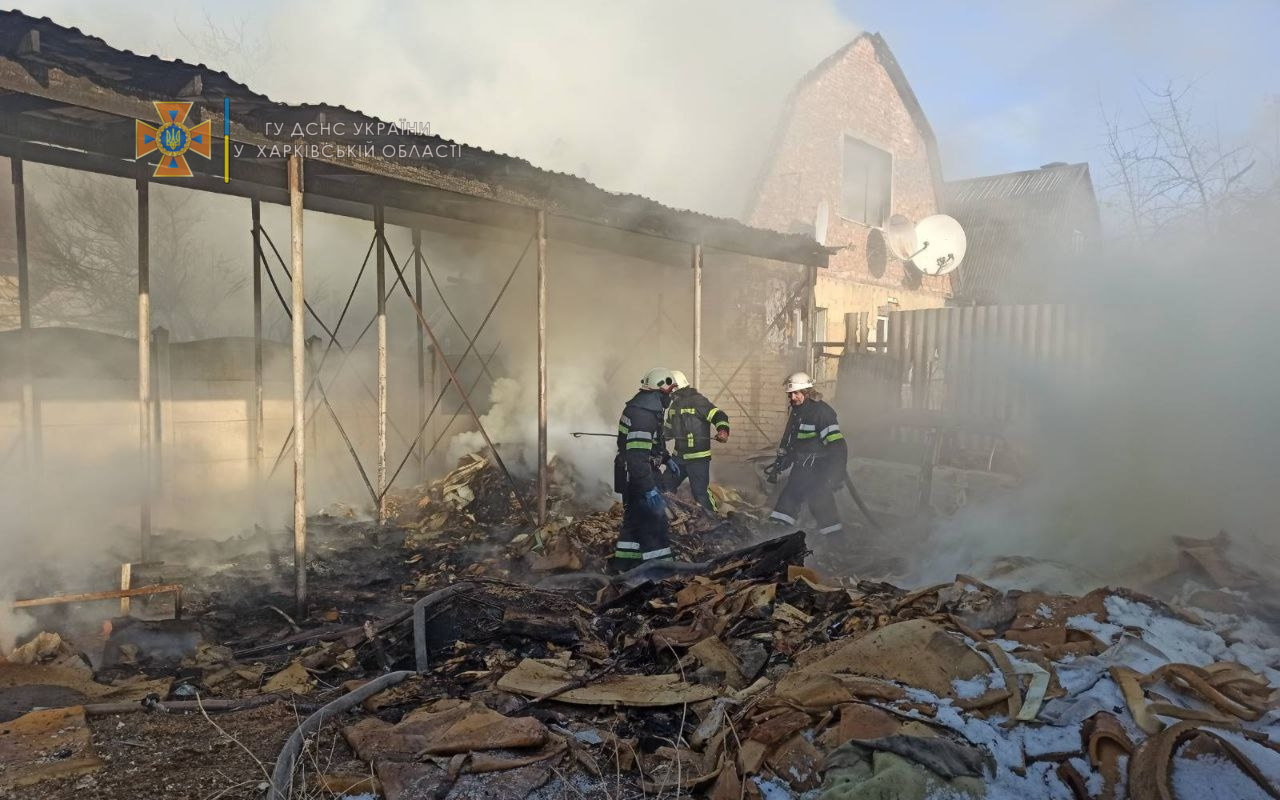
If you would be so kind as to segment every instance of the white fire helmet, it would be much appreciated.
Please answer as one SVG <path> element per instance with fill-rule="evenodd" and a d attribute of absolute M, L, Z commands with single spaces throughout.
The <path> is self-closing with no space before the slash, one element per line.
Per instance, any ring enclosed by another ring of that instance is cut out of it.
<path fill-rule="evenodd" d="M 814 387 L 814 382 L 810 376 L 804 372 L 797 372 L 788 376 L 784 383 L 785 391 L 789 393 Z"/>
<path fill-rule="evenodd" d="M 690 383 L 685 373 L 679 370 L 672 370 L 671 373 L 674 379 L 673 389 L 681 389 L 690 386 Z"/>
<path fill-rule="evenodd" d="M 675 378 L 671 370 L 660 367 L 655 367 L 647 372 L 643 377 L 640 383 L 640 389 L 647 391 L 657 390 L 660 391 L 672 391 L 674 388 Z"/>

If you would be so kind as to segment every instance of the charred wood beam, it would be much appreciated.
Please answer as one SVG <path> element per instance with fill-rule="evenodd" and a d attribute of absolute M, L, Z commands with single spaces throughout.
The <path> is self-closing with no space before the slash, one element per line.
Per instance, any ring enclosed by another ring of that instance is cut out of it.
<path fill-rule="evenodd" d="M 175 597 L 175 618 L 181 618 L 182 608 L 182 595 L 183 587 L 179 584 L 163 584 L 131 589 L 61 595 L 13 601 L 11 608 L 17 609 L 51 605 L 136 597 L 167 593 L 173 593 Z"/>
<path fill-rule="evenodd" d="M 0 114 L 20 114 L 30 112 L 46 111 L 65 107 L 65 104 L 60 101 L 23 94 L 7 94 L 0 98 Z"/>

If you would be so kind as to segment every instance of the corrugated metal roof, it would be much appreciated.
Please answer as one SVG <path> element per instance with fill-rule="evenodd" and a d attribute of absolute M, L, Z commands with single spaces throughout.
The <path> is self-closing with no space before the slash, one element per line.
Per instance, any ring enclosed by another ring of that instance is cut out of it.
<path fill-rule="evenodd" d="M 965 179 L 944 183 L 944 211 L 959 220 L 967 235 L 966 257 L 957 273 L 957 301 L 978 303 L 1035 302 L 1052 300 L 1049 270 L 1076 257 L 1076 232 L 1086 248 L 1097 239 L 1099 226 L 1097 205 L 1087 163 L 1047 165 L 1039 169 Z"/>
<path fill-rule="evenodd" d="M 431 135 L 407 133 L 400 138 L 432 145 L 462 145 L 462 155 L 425 164 L 380 158 L 376 162 L 388 165 L 385 172 L 372 172 L 391 179 L 413 180 L 391 167 L 410 167 L 441 177 L 440 188 L 545 210 L 551 213 L 610 227 L 681 241 L 704 241 L 708 246 L 799 263 L 826 266 L 828 251 L 806 236 L 756 229 L 733 220 L 687 210 L 675 209 L 639 195 L 609 192 L 571 174 L 541 169 L 523 159 Z M 18 65 L 43 86 L 52 69 L 121 95 L 149 100 L 192 100 L 206 117 L 221 118 L 223 98 L 230 98 L 231 119 L 260 137 L 287 142 L 287 137 L 268 137 L 265 122 L 283 120 L 313 120 L 323 113 L 327 122 L 377 123 L 381 120 L 342 106 L 319 104 L 287 105 L 257 93 L 225 74 L 203 65 L 140 55 L 111 47 L 103 40 L 45 18 L 35 18 L 16 10 L 0 12 L 0 55 Z M 38 48 L 22 46 L 32 41 L 32 31 L 38 35 Z M 478 192 L 476 184 L 495 189 L 491 192 Z"/>

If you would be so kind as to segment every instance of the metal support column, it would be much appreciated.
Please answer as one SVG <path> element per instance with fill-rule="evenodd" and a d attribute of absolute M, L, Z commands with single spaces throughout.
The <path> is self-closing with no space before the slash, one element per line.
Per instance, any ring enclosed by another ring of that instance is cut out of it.
<path fill-rule="evenodd" d="M 388 393 L 386 297 L 385 276 L 385 257 L 386 251 L 384 209 L 381 205 L 374 208 L 375 235 L 377 240 L 376 267 L 376 280 L 377 302 L 376 310 L 377 330 L 377 402 L 378 408 L 377 429 L 378 449 L 377 472 L 377 518 L 380 523 L 386 520 L 387 431 Z"/>
<path fill-rule="evenodd" d="M 694 244 L 692 254 L 693 282 L 693 374 L 692 379 L 694 387 L 701 387 L 702 341 L 702 280 L 703 252 L 701 244 Z"/>
<path fill-rule="evenodd" d="M 261 217 L 260 200 L 255 196 L 251 201 L 253 252 L 253 282 L 254 378 L 251 419 L 252 453 L 254 466 L 255 504 L 256 519 L 255 524 L 261 520 L 262 509 L 261 504 L 264 456 L 264 379 L 262 281 L 263 259 L 261 244 Z"/>
<path fill-rule="evenodd" d="M 152 490 L 153 476 L 151 385 L 151 326 L 149 284 L 149 187 L 145 175 L 139 175 L 136 180 L 138 240 L 138 315 L 137 326 L 138 348 L 138 385 L 141 475 L 140 522 L 140 561 L 148 561 L 152 528 Z"/>
<path fill-rule="evenodd" d="M 42 472 L 42 448 L 40 430 L 40 417 L 36 401 L 32 364 L 31 343 L 32 316 L 31 311 L 23 164 L 21 158 L 13 157 L 11 161 L 12 180 L 14 193 L 15 223 L 18 293 L 22 359 L 21 418 L 25 476 L 33 488 L 39 485 L 38 477 Z M 27 492 L 34 508 L 34 495 Z"/>
<path fill-rule="evenodd" d="M 537 214 L 537 304 L 538 394 L 538 481 L 537 520 L 539 525 L 545 524 L 547 517 L 547 501 L 549 482 L 547 455 L 548 448 L 547 435 L 547 357 L 546 348 L 547 314 L 546 269 L 547 244 L 545 211 L 539 210 Z"/>
<path fill-rule="evenodd" d="M 426 384 L 425 345 L 423 332 L 419 326 L 416 332 L 417 366 L 417 405 L 418 413 L 417 417 L 419 431 L 426 425 Z M 415 275 L 415 298 L 419 306 L 423 306 L 423 293 L 421 239 L 421 230 L 414 228 L 412 232 L 412 241 Z M 426 482 L 426 453 L 424 443 L 419 436 L 416 452 L 418 467 L 418 482 Z M 434 363 L 433 365 L 433 391 L 434 389 Z"/>
<path fill-rule="evenodd" d="M 805 337 L 806 343 L 806 356 L 807 372 L 816 379 L 816 298 L 817 266 L 808 266 L 807 271 L 807 308 L 806 333 Z"/>
<path fill-rule="evenodd" d="M 305 403 L 306 381 L 305 302 L 303 265 L 303 161 L 300 153 L 291 155 L 288 164 L 288 184 L 290 199 L 291 260 L 292 264 L 291 337 L 293 392 L 294 460 L 294 509 L 295 595 L 297 618 L 302 620 L 307 614 L 307 588 L 306 569 L 307 543 L 305 491 Z"/>

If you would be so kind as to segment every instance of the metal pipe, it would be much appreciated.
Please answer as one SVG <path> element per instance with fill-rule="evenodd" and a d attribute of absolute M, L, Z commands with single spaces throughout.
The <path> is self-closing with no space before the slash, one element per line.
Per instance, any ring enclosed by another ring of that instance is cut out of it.
<path fill-rule="evenodd" d="M 291 338 L 293 392 L 293 426 L 298 435 L 294 436 L 294 540 L 296 610 L 299 620 L 307 615 L 307 588 L 306 567 L 307 545 L 305 486 L 305 409 L 306 374 L 305 307 L 303 264 L 303 162 L 300 154 L 293 153 L 288 161 L 288 186 L 290 197 L 290 220 L 292 275 Z"/>
<path fill-rule="evenodd" d="M 140 561 L 148 560 L 152 527 L 152 442 L 150 317 L 149 271 L 149 186 L 144 175 L 140 174 L 136 179 L 138 242 L 138 315 L 137 326 L 138 348 L 138 384 L 141 472 L 140 523 Z"/>
<path fill-rule="evenodd" d="M 375 235 L 378 241 L 376 261 L 377 321 L 377 406 L 378 410 L 377 429 L 378 450 L 377 471 L 377 516 L 380 523 L 386 520 L 386 506 L 385 497 L 387 470 L 387 427 L 388 393 L 386 296 L 385 277 L 385 256 L 386 250 L 384 212 L 383 206 L 375 206 Z"/>
<path fill-rule="evenodd" d="M 702 387 L 701 375 L 702 351 L 702 282 L 703 252 L 701 244 L 694 244 L 692 250 L 693 288 L 693 383 L 694 387 Z"/>
<path fill-rule="evenodd" d="M 419 327 L 416 332 L 417 372 L 417 418 L 420 429 L 424 424 L 426 416 L 426 373 L 424 335 Z M 412 231 L 412 242 L 415 270 L 415 294 L 419 306 L 423 304 L 422 256 L 421 249 L 421 231 L 415 227 Z M 420 439 L 416 447 L 419 483 L 426 480 L 426 467 L 425 450 Z"/>
<path fill-rule="evenodd" d="M 816 334 L 816 300 L 817 266 L 812 266 L 807 268 L 807 315 L 806 356 L 807 370 L 812 376 L 816 373 L 816 352 L 815 348 Z"/>
<path fill-rule="evenodd" d="M 42 473 L 40 417 L 36 402 L 31 351 L 31 332 L 32 324 L 28 259 L 23 162 L 18 156 L 11 159 L 11 167 L 14 198 L 18 293 L 21 337 L 22 362 L 21 415 L 25 475 L 34 488 L 37 477 Z"/>
<path fill-rule="evenodd" d="M 537 329 L 538 389 L 538 474 L 537 520 L 539 525 L 545 524 L 547 516 L 547 501 L 549 482 L 547 455 L 547 352 L 546 348 L 547 326 L 547 290 L 546 286 L 547 246 L 545 212 L 541 209 L 537 213 Z"/>
<path fill-rule="evenodd" d="M 264 458 L 264 376 L 263 343 L 262 271 L 263 263 L 260 238 L 261 222 L 260 200 L 255 196 L 251 201 L 253 252 L 253 318 L 254 340 L 254 382 L 252 406 L 252 439 L 255 485 L 255 515 L 261 520 L 262 474 Z"/>

